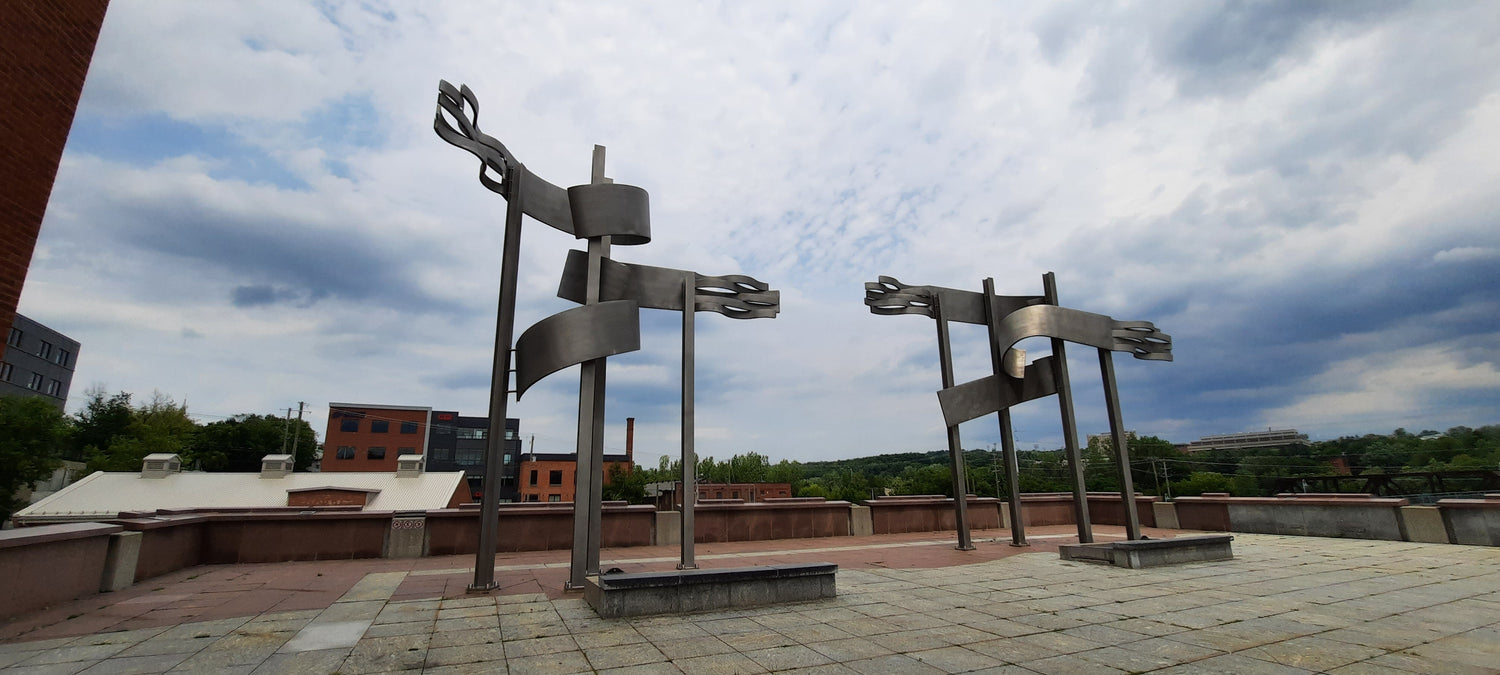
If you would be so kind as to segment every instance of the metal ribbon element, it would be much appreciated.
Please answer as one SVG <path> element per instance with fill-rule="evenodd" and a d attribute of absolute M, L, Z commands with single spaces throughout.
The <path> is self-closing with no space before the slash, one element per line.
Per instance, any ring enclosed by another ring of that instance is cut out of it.
<path fill-rule="evenodd" d="M 650 226 L 648 193 L 643 189 L 635 186 L 611 183 L 596 183 L 569 187 L 567 191 L 573 221 L 575 237 L 582 239 L 610 236 L 610 244 L 629 245 L 647 244 L 650 240 Z"/>
<path fill-rule="evenodd" d="M 640 348 L 639 307 L 634 301 L 616 300 L 573 308 L 543 319 L 530 327 L 517 339 L 515 351 L 517 356 L 517 399 L 536 382 L 553 372 L 594 359 L 635 351 Z"/>
<path fill-rule="evenodd" d="M 476 97 L 466 85 L 456 88 L 446 81 L 440 79 L 434 130 L 445 142 L 470 152 L 482 161 L 478 179 L 485 188 L 504 196 L 504 177 L 507 169 L 515 168 L 514 174 L 520 185 L 521 200 L 524 213 L 541 222 L 569 234 L 574 231 L 568 196 L 565 190 L 538 177 L 527 169 L 496 139 L 480 131 L 478 125 L 479 108 Z M 473 112 L 472 118 L 465 115 L 465 106 Z M 496 179 L 489 175 L 492 170 L 502 178 Z"/>
<path fill-rule="evenodd" d="M 685 302 L 682 285 L 685 275 L 693 275 L 696 289 L 694 310 L 716 312 L 729 317 L 742 319 L 775 317 L 779 311 L 779 291 L 769 290 L 767 284 L 744 275 L 707 276 L 684 270 L 618 262 L 607 258 L 602 260 L 600 300 L 631 300 L 643 308 L 683 311 Z M 557 294 L 561 298 L 580 303 L 584 301 L 586 286 L 587 253 L 570 249 Z"/>
<path fill-rule="evenodd" d="M 985 297 L 983 293 L 929 285 L 917 286 L 906 285 L 891 276 L 879 276 L 877 282 L 865 282 L 865 303 L 873 314 L 882 315 L 916 314 L 934 317 L 933 302 L 939 302 L 944 320 L 955 322 L 982 325 L 986 323 L 984 308 Z M 1043 296 L 992 296 L 997 316 L 1004 316 L 1020 308 L 1043 303 Z"/>
<path fill-rule="evenodd" d="M 1136 359 L 1171 361 L 1171 337 L 1160 332 L 1149 321 L 1117 321 L 1107 316 L 1051 305 L 1033 305 L 1016 310 L 1002 318 L 996 337 L 1002 347 L 1009 348 L 1025 338 L 1042 336 L 1056 338 L 1111 351 L 1130 352 Z"/>
<path fill-rule="evenodd" d="M 992 375 L 944 389 L 937 392 L 947 426 L 951 427 L 970 420 L 1013 407 L 1021 403 L 1056 394 L 1057 390 L 1053 373 L 1052 356 L 1039 359 L 1025 367 L 1024 376 L 1019 379 L 1005 375 L 1003 388 L 1000 377 Z"/>

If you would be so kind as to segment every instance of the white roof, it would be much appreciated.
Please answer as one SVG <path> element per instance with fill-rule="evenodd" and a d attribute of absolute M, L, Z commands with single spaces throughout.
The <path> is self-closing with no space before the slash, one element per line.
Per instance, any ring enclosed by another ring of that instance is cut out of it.
<path fill-rule="evenodd" d="M 464 472 L 432 472 L 400 477 L 393 472 L 344 472 L 292 473 L 279 478 L 262 478 L 259 473 L 217 473 L 189 472 L 170 474 L 161 478 L 142 478 L 140 472 L 96 472 L 14 514 L 16 518 L 79 519 L 89 517 L 114 517 L 122 511 L 153 511 L 157 509 L 190 509 L 287 507 L 287 491 L 320 488 L 346 488 L 370 493 L 364 510 L 379 511 L 429 510 L 445 508 L 464 479 Z"/>

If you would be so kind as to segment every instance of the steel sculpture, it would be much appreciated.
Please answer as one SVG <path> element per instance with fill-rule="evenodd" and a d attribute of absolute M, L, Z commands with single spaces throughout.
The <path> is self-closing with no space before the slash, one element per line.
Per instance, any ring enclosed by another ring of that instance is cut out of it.
<path fill-rule="evenodd" d="M 507 200 L 506 221 L 489 411 L 490 419 L 480 531 L 472 593 L 493 589 L 498 522 L 498 485 L 508 396 L 513 391 L 518 398 L 545 376 L 572 365 L 581 365 L 575 482 L 573 544 L 568 589 L 582 589 L 585 577 L 599 572 L 603 462 L 603 433 L 607 357 L 640 349 L 639 311 L 642 307 L 683 311 L 683 374 L 684 568 L 692 567 L 692 497 L 696 495 L 693 448 L 693 315 L 698 311 L 710 311 L 741 319 L 774 317 L 779 310 L 779 294 L 753 278 L 737 275 L 713 277 L 686 271 L 616 262 L 609 258 L 611 245 L 640 245 L 650 242 L 648 194 L 639 187 L 617 184 L 604 175 L 604 148 L 595 145 L 590 183 L 563 189 L 532 174 L 500 142 L 478 129 L 478 102 L 470 89 L 440 81 L 435 130 L 441 139 L 480 158 L 480 184 Z M 587 251 L 570 251 L 558 295 L 582 305 L 539 321 L 514 340 L 516 370 L 510 370 L 522 215 L 587 241 Z M 510 389 L 510 372 L 516 372 L 515 390 Z"/>
<path fill-rule="evenodd" d="M 1067 458 L 1073 478 L 1074 511 L 1081 543 L 1093 540 L 1065 352 L 1067 341 L 1098 348 L 1113 443 L 1116 453 L 1128 539 L 1141 538 L 1112 360 L 1113 351 L 1124 351 L 1144 360 L 1172 360 L 1170 337 L 1157 331 L 1149 321 L 1116 321 L 1109 317 L 1058 306 L 1054 274 L 1043 275 L 1043 296 L 997 296 L 991 278 L 984 279 L 982 294 L 933 286 L 910 286 L 886 276 L 865 284 L 865 303 L 875 315 L 920 314 L 934 318 L 938 325 L 939 356 L 944 388 L 937 393 L 947 429 L 956 496 L 966 494 L 958 424 L 997 412 L 1010 494 L 1009 507 L 1013 545 L 1026 545 L 1020 502 L 1018 467 L 1009 409 L 1018 404 L 1052 395 L 1058 395 Z M 961 385 L 954 383 L 946 321 L 987 325 L 993 374 Z M 1013 346 L 1027 337 L 1051 337 L 1052 355 L 1025 365 L 1025 352 Z M 960 549 L 971 548 L 964 499 L 954 498 Z"/>
<path fill-rule="evenodd" d="M 607 302 L 630 301 L 643 308 L 683 311 L 682 336 L 682 468 L 681 557 L 678 569 L 697 569 L 694 553 L 694 513 L 696 498 L 696 458 L 693 447 L 695 430 L 694 380 L 696 312 L 714 312 L 736 319 L 774 318 L 779 311 L 779 291 L 770 290 L 767 284 L 743 275 L 707 276 L 690 271 L 617 262 L 605 259 L 600 270 L 600 299 Z M 581 251 L 569 251 L 557 296 L 580 303 L 586 290 L 586 259 Z"/>

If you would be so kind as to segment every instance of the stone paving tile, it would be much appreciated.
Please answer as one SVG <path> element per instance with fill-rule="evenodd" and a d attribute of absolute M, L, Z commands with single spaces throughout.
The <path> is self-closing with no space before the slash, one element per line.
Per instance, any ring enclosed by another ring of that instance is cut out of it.
<path fill-rule="evenodd" d="M 503 645 L 492 643 L 479 643 L 446 647 L 428 648 L 424 662 L 425 667 L 445 666 L 494 661 L 505 661 L 506 657 Z"/>
<path fill-rule="evenodd" d="M 1016 664 L 1029 670 L 1048 675 L 1122 675 L 1127 671 L 1099 662 L 1086 659 L 1074 654 L 1062 654 L 1057 656 Z"/>
<path fill-rule="evenodd" d="M 842 664 L 863 675 L 941 675 L 947 671 L 925 664 L 909 655 L 901 654 L 888 655 L 850 662 Z"/>
<path fill-rule="evenodd" d="M 673 659 L 672 663 L 684 673 L 691 675 L 714 675 L 740 673 L 761 673 L 769 671 L 744 655 L 737 653 L 727 653 L 679 659 Z"/>
<path fill-rule="evenodd" d="M 17 674 L 22 675 L 71 675 L 103 662 L 101 661 L 79 661 L 53 664 L 44 664 L 29 666 L 17 666 L 6 669 L 7 675 Z"/>
<path fill-rule="evenodd" d="M 1156 671 L 1159 675 L 1189 675 L 1234 673 L 1238 675 L 1296 675 L 1309 674 L 1317 672 L 1261 660 L 1238 654 L 1226 654 L 1198 661 Z"/>
<path fill-rule="evenodd" d="M 682 672 L 677 666 L 670 662 L 657 662 L 618 668 L 610 668 L 595 671 L 601 675 L 676 675 Z"/>
<path fill-rule="evenodd" d="M 590 666 L 596 670 L 616 669 L 631 666 L 665 662 L 670 659 L 649 642 L 628 644 L 584 649 L 583 652 Z M 511 655 L 507 644 L 507 656 Z"/>
<path fill-rule="evenodd" d="M 656 648 L 669 659 L 674 660 L 711 655 L 729 653 L 737 651 L 735 647 L 716 637 L 709 636 L 704 638 L 688 638 L 664 641 L 653 643 Z"/>
<path fill-rule="evenodd" d="M 343 661 L 349 650 L 345 649 L 330 649 L 291 653 L 281 653 L 272 655 L 252 671 L 252 675 L 322 675 L 338 672 Z"/>
<path fill-rule="evenodd" d="M 942 648 L 908 653 L 907 655 L 927 665 L 944 671 L 948 673 L 961 673 L 1006 664 L 994 657 L 958 646 L 953 646 Z"/>
<path fill-rule="evenodd" d="M 808 667 L 832 663 L 830 658 L 803 645 L 789 645 L 745 652 L 741 653 L 769 671 L 776 671 Z"/>

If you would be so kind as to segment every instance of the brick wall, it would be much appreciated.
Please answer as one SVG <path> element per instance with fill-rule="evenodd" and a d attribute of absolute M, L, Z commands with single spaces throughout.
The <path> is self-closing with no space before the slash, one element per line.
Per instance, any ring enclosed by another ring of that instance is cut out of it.
<path fill-rule="evenodd" d="M 109 0 L 6 0 L 0 3 L 0 122 L 0 131 L 6 139 L 0 150 L 0 224 L 0 335 L 8 334 L 27 273 L 38 233 Z"/>

